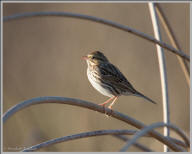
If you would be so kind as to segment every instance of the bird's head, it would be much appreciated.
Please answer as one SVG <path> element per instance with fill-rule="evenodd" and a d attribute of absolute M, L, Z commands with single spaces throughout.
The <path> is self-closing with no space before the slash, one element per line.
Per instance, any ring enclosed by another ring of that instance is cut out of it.
<path fill-rule="evenodd" d="M 108 60 L 104 55 L 102 52 L 98 51 L 95 51 L 90 53 L 86 56 L 83 56 L 83 59 L 87 61 L 88 64 L 96 64 L 96 65 L 101 63 L 108 62 Z"/>

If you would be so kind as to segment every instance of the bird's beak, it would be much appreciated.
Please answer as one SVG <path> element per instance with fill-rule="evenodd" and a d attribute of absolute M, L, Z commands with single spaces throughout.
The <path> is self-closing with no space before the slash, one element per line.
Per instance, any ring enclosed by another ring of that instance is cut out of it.
<path fill-rule="evenodd" d="M 85 60 L 87 60 L 89 58 L 86 56 L 81 57 Z"/>

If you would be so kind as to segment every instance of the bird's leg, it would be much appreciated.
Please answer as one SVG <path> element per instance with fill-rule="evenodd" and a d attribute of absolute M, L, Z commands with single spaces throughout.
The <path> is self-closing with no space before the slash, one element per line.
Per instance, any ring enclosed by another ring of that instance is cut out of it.
<path fill-rule="evenodd" d="M 98 104 L 102 106 L 103 106 L 108 103 L 116 97 L 116 96 L 109 98 L 108 100 L 101 104 Z"/>
<path fill-rule="evenodd" d="M 115 102 L 117 100 L 118 96 L 115 96 L 113 102 L 107 107 L 112 110 L 112 106 Z"/>
<path fill-rule="evenodd" d="M 115 98 L 115 96 L 108 99 L 108 100 L 101 104 L 98 105 L 103 106 L 104 112 L 107 116 L 108 117 L 108 115 L 106 113 L 105 108 L 105 104 L 109 103 L 109 102 Z"/>

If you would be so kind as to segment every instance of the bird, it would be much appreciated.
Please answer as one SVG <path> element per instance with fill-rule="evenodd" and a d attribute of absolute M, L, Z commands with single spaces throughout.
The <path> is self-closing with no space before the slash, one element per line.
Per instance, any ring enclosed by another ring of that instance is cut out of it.
<path fill-rule="evenodd" d="M 112 107 L 118 98 L 118 97 L 123 95 L 127 96 L 131 95 L 141 97 L 145 99 L 154 104 L 156 104 L 156 102 L 141 93 L 135 89 L 132 85 L 127 79 L 115 65 L 113 65 L 101 51 L 94 51 L 82 57 L 84 58 L 82 59 L 86 60 L 87 64 L 87 73 L 88 79 L 92 86 L 103 95 L 110 97 L 108 100 L 103 103 L 102 103 L 98 105 L 104 106 L 108 103 L 111 102 L 111 104 L 107 107 L 112 110 Z"/>

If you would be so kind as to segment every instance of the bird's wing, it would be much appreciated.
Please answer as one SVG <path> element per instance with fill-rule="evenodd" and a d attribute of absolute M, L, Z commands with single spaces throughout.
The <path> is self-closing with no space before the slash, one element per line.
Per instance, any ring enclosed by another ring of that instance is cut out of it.
<path fill-rule="evenodd" d="M 132 93 L 136 93 L 136 91 L 133 87 L 128 81 L 125 77 L 120 71 L 117 67 L 110 63 L 102 63 L 104 64 L 100 64 L 99 69 L 100 67 L 101 80 L 103 80 L 103 82 L 106 82 L 113 85 L 122 91 L 126 92 L 127 91 L 131 92 Z"/>

